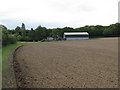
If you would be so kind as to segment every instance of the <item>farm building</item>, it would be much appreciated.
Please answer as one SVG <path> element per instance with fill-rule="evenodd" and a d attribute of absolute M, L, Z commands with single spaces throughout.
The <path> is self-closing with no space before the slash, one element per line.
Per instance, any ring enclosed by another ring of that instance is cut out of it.
<path fill-rule="evenodd" d="M 66 40 L 78 40 L 85 39 L 89 39 L 89 33 L 87 32 L 65 32 L 63 36 Z"/>

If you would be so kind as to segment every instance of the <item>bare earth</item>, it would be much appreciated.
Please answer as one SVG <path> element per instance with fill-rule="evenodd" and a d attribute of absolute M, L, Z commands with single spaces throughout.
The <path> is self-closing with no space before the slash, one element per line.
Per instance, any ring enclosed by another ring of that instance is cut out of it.
<path fill-rule="evenodd" d="M 18 80 L 18 85 L 19 87 L 28 88 L 118 88 L 118 40 L 116 39 L 94 39 L 92 40 L 86 40 L 68 41 L 48 42 L 33 43 L 25 44 L 15 52 L 15 56 L 14 58 L 19 64 L 21 77 L 25 80 Z"/>

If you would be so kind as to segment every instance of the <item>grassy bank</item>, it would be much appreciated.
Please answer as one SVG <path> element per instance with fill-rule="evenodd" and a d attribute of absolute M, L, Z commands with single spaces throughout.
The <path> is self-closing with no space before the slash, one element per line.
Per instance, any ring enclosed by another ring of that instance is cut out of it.
<path fill-rule="evenodd" d="M 12 65 L 12 60 L 11 62 L 12 57 L 8 57 L 12 54 L 10 53 L 14 51 L 11 50 L 13 50 L 17 47 L 21 45 L 23 43 L 29 43 L 27 42 L 17 42 L 16 44 L 12 44 L 2 47 L 2 56 L 1 54 L 2 60 L 1 59 L 2 67 L 2 80 L 3 80 L 2 84 L 3 86 L 1 87 L 6 88 L 16 88 L 16 82 L 14 72 Z"/>
<path fill-rule="evenodd" d="M 2 47 L 2 88 L 16 88 L 16 84 L 15 80 L 14 71 L 12 66 L 10 54 L 11 54 L 12 50 L 14 50 L 17 46 L 21 45 L 17 43 L 16 44 L 12 44 Z M 10 59 L 8 59 L 9 57 Z"/>
<path fill-rule="evenodd" d="M 21 41 L 16 42 L 19 44 L 28 43 L 39 43 L 37 42 L 31 42 Z"/>
<path fill-rule="evenodd" d="M 11 45 L 4 46 L 2 49 L 2 65 L 3 63 L 2 67 L 3 65 L 2 70 L 5 71 L 6 71 L 7 67 L 9 64 L 8 58 L 10 51 L 17 47 L 17 46 L 21 44 L 9 44 Z"/>
<path fill-rule="evenodd" d="M 11 51 L 12 50 L 16 48 L 16 47 L 21 45 L 23 43 L 38 43 L 36 42 L 17 42 L 16 44 L 12 44 L 2 47 L 2 55 L 1 56 L 2 58 L 3 70 L 7 67 L 8 63 L 8 58 L 9 54 Z"/>

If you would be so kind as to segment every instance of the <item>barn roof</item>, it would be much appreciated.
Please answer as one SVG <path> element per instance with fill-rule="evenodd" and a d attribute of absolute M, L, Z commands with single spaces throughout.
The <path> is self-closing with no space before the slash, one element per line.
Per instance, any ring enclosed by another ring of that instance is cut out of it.
<path fill-rule="evenodd" d="M 64 35 L 89 35 L 89 33 L 85 32 L 65 32 Z"/>

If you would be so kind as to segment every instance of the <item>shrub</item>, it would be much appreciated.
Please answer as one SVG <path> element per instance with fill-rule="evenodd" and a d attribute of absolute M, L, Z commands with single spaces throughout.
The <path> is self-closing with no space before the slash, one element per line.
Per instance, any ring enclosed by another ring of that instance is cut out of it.
<path fill-rule="evenodd" d="M 17 42 L 15 41 L 17 41 L 15 36 L 8 33 L 7 30 L 3 30 L 2 35 L 2 45 L 5 46 L 9 44 L 13 44 Z"/>
<path fill-rule="evenodd" d="M 8 35 L 8 40 L 9 44 L 13 44 L 16 43 L 17 40 L 16 40 L 15 36 L 11 35 Z"/>
<path fill-rule="evenodd" d="M 18 35 L 17 38 L 18 41 L 21 41 L 22 40 L 22 36 L 20 35 Z"/>

